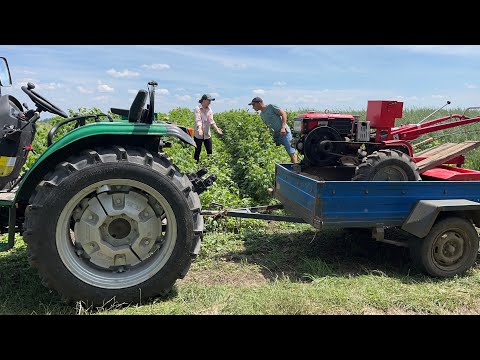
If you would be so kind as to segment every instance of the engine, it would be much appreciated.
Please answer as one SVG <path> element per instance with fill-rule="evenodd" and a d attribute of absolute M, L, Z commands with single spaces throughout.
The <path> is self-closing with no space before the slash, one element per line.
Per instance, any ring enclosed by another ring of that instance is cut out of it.
<path fill-rule="evenodd" d="M 304 161 L 307 165 L 324 166 L 333 165 L 343 158 L 348 158 L 348 163 L 357 163 L 366 155 L 385 147 L 384 141 L 391 140 L 390 132 L 394 126 L 395 119 L 402 117 L 403 103 L 395 101 L 368 101 L 366 120 L 361 120 L 358 115 L 334 113 L 325 113 L 311 112 L 299 114 L 293 121 L 293 130 L 294 138 L 291 145 L 300 153 L 304 155 Z"/>

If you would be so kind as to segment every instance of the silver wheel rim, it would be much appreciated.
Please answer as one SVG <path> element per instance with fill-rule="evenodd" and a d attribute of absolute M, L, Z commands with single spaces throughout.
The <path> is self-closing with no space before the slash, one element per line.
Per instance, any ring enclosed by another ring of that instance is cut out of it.
<path fill-rule="evenodd" d="M 77 278 L 84 282 L 97 287 L 109 289 L 120 289 L 137 285 L 149 279 L 162 269 L 172 254 L 177 238 L 177 223 L 175 215 L 169 203 L 158 191 L 141 182 L 125 179 L 111 179 L 95 183 L 81 190 L 66 204 L 59 217 L 56 229 L 56 244 L 59 255 L 67 269 Z"/>

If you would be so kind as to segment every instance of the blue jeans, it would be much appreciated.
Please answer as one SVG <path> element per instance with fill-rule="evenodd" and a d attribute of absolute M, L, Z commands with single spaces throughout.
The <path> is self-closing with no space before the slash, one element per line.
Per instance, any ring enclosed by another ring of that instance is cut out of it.
<path fill-rule="evenodd" d="M 292 154 L 295 153 L 295 149 L 291 146 L 292 134 L 289 132 L 287 132 L 285 136 L 283 136 L 280 134 L 279 134 L 275 136 L 274 134 L 274 140 L 277 145 L 283 145 L 285 148 L 288 154 Z"/>

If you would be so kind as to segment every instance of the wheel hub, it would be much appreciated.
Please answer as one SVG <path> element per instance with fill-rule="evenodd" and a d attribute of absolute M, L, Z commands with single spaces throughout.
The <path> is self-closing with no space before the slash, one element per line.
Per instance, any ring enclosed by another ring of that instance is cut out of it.
<path fill-rule="evenodd" d="M 121 215 L 117 216 L 108 217 L 102 225 L 101 225 L 99 230 L 101 235 L 101 238 L 113 246 L 127 245 L 131 245 L 134 241 L 137 236 L 138 232 L 137 222 L 125 215 Z"/>
<path fill-rule="evenodd" d="M 455 232 L 451 231 L 444 234 L 439 238 L 434 249 L 434 257 L 437 262 L 442 265 L 449 266 L 454 264 L 459 261 L 462 257 L 464 252 L 464 239 L 460 235 Z"/>
<path fill-rule="evenodd" d="M 90 198 L 84 206 L 74 228 L 75 239 L 78 239 L 76 246 L 84 249 L 84 256 L 97 266 L 107 269 L 117 269 L 124 272 L 126 266 L 134 266 L 147 258 L 160 246 L 162 229 L 161 215 L 164 210 L 158 211 L 158 203 L 152 206 L 146 196 L 135 191 L 121 192 L 110 192 L 106 191 Z M 81 212 L 77 210 L 77 214 Z"/>
<path fill-rule="evenodd" d="M 406 181 L 408 180 L 408 176 L 406 172 L 404 170 L 397 166 L 385 166 L 377 171 L 372 180 L 375 181 Z"/>

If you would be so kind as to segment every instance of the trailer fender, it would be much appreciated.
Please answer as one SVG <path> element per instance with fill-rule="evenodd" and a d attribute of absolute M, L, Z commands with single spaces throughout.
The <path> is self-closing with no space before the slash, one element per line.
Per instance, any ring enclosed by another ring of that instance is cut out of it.
<path fill-rule="evenodd" d="M 480 203 L 464 199 L 449 199 L 445 200 L 419 200 L 403 224 L 401 228 L 406 231 L 420 238 L 427 236 L 436 220 L 438 216 L 441 212 L 468 212 L 474 223 L 478 225 L 480 220 Z"/>

